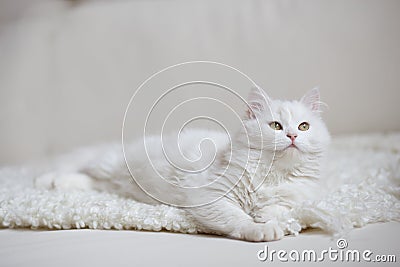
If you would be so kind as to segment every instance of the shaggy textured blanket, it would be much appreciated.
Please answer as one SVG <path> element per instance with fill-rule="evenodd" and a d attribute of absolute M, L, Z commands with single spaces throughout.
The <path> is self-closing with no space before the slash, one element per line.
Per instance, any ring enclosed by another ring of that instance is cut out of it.
<path fill-rule="evenodd" d="M 318 201 L 301 203 L 290 212 L 285 228 L 289 233 L 296 234 L 303 228 L 311 227 L 319 228 L 331 233 L 342 234 L 354 227 L 361 227 L 368 223 L 392 221 L 400 221 L 400 134 L 382 134 L 335 137 L 327 155 L 323 170 L 323 177 L 330 192 L 326 197 Z M 193 221 L 187 217 L 184 210 L 163 205 L 153 206 L 140 203 L 108 193 L 92 191 L 88 192 L 66 192 L 41 190 L 34 188 L 32 179 L 50 168 L 27 166 L 23 168 L 3 168 L 0 172 L 0 227 L 9 228 L 23 227 L 57 229 L 85 228 L 100 229 L 130 229 L 158 231 L 163 230 L 187 233 L 197 233 L 197 228 Z M 53 165 L 64 164 L 65 158 L 56 161 Z"/>

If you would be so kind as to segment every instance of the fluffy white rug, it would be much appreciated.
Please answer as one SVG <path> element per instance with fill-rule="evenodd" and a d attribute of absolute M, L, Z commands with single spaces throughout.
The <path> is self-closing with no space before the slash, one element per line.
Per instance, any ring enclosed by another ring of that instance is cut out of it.
<path fill-rule="evenodd" d="M 384 134 L 338 137 L 334 139 L 326 160 L 323 177 L 331 193 L 324 198 L 316 202 L 299 203 L 289 216 L 286 226 L 287 231 L 296 234 L 303 228 L 309 227 L 320 228 L 328 232 L 341 234 L 354 227 L 360 227 L 368 223 L 388 221 L 400 221 L 400 133 L 395 134 Z M 152 206 L 140 203 L 111 194 L 92 191 L 88 192 L 63 192 L 38 190 L 33 187 L 33 178 L 48 169 L 34 166 L 19 168 L 3 168 L 0 172 L 0 227 L 21 227 L 59 229 L 81 228 L 108 229 L 131 229 L 159 231 L 163 230 L 187 233 L 197 233 L 196 225 L 186 216 L 184 211 L 164 205 Z M 53 165 L 65 163 L 65 159 L 56 161 Z"/>

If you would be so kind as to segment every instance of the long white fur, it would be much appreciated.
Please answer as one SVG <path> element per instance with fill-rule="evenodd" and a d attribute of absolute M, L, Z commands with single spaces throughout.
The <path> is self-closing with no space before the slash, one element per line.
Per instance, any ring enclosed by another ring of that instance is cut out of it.
<path fill-rule="evenodd" d="M 230 137 L 224 133 L 193 129 L 181 132 L 178 140 L 176 134 L 166 137 L 150 136 L 129 145 L 125 149 L 125 157 L 119 149 L 111 150 L 72 172 L 59 172 L 47 174 L 36 179 L 36 186 L 41 188 L 78 189 L 94 189 L 114 193 L 132 198 L 137 201 L 149 204 L 167 203 L 185 209 L 200 231 L 251 241 L 268 241 L 280 239 L 287 233 L 282 226 L 287 214 L 296 204 L 318 198 L 323 191 L 319 183 L 321 158 L 330 140 L 329 133 L 319 114 L 319 90 L 313 89 L 299 101 L 291 101 L 271 100 L 261 89 L 256 88 L 251 91 L 248 101 L 249 109 L 243 120 L 244 127 Z M 301 122 L 308 122 L 311 127 L 306 131 L 301 131 L 297 128 Z M 269 125 L 274 120 L 282 125 L 283 130 L 274 130 Z M 205 140 L 212 140 L 213 146 L 202 145 L 197 148 L 193 144 L 200 144 Z M 292 142 L 287 134 L 297 134 L 294 144 L 296 148 L 290 146 Z M 195 172 L 206 166 L 211 162 L 210 166 L 203 171 Z M 125 158 L 130 168 L 130 173 L 125 162 Z M 135 181 L 131 179 L 133 174 Z"/>

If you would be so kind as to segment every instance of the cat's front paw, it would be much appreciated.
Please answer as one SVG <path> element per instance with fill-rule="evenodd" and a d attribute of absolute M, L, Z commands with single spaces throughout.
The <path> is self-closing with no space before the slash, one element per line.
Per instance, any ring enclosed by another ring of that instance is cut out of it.
<path fill-rule="evenodd" d="M 279 205 L 272 205 L 270 206 L 266 206 L 256 212 L 252 213 L 251 216 L 252 216 L 254 221 L 258 223 L 264 223 L 270 221 L 270 220 L 285 221 L 285 218 L 287 218 L 287 213 L 288 213 L 290 209 L 288 207 Z"/>
<path fill-rule="evenodd" d="M 238 232 L 232 233 L 232 237 L 243 240 L 255 242 L 272 241 L 279 240 L 283 238 L 284 232 L 282 228 L 281 228 L 276 220 L 271 220 L 265 223 L 254 223 L 241 227 Z"/>

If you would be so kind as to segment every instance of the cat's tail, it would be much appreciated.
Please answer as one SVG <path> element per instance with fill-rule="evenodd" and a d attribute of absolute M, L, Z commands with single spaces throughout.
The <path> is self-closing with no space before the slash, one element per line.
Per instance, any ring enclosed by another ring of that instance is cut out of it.
<path fill-rule="evenodd" d="M 75 173 L 51 172 L 42 175 L 34 179 L 34 186 L 39 189 L 52 190 L 63 190 L 67 191 L 76 190 L 85 191 L 94 189 L 93 186 L 93 179 L 89 175 L 77 172 Z"/>

